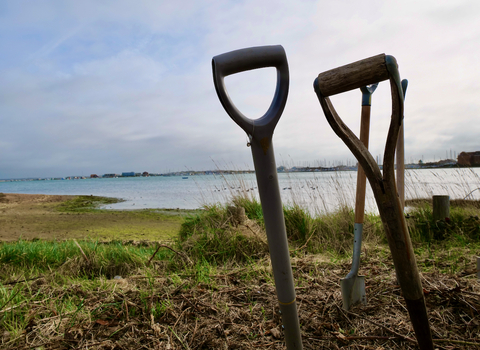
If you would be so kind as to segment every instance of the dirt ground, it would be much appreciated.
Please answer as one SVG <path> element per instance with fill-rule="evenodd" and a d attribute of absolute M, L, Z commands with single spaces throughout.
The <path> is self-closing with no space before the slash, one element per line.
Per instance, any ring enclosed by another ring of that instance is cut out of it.
<path fill-rule="evenodd" d="M 20 238 L 28 240 L 35 239 L 57 240 L 70 239 L 92 239 L 109 240 L 113 239 L 124 240 L 169 240 L 178 232 L 182 220 L 176 211 L 169 212 L 152 210 L 122 211 L 104 210 L 93 212 L 82 212 L 74 213 L 62 212 L 56 209 L 60 204 L 75 197 L 66 195 L 20 194 L 5 194 L 0 194 L 0 241 L 14 241 Z"/>

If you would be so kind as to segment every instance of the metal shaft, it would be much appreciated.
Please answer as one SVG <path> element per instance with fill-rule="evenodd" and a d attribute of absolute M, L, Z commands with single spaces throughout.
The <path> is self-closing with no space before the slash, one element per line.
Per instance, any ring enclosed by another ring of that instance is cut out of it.
<path fill-rule="evenodd" d="M 279 187 L 273 147 L 271 139 L 267 138 L 260 140 L 252 138 L 251 143 L 252 152 L 258 186 L 263 213 L 273 271 L 277 295 L 282 316 L 282 320 L 284 327 L 287 350 L 302 349 L 302 343 L 296 303 L 296 299 L 293 276 L 291 265 L 283 211 Z"/>

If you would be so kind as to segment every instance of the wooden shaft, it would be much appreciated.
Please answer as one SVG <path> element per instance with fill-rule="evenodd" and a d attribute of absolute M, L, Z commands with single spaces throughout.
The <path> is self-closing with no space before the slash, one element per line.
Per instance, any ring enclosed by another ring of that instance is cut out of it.
<path fill-rule="evenodd" d="M 365 207 L 366 187 L 366 176 L 364 171 L 359 162 L 358 164 L 357 175 L 356 202 L 355 203 L 355 223 L 363 224 L 364 218 Z M 360 140 L 365 146 L 368 150 L 369 139 L 370 117 L 371 106 L 362 106 L 361 118 L 360 133 Z"/>
<path fill-rule="evenodd" d="M 322 95 L 326 97 L 359 88 L 389 79 L 389 74 L 385 59 L 386 57 L 385 53 L 365 59 L 343 66 L 318 74 L 318 87 Z"/>
<path fill-rule="evenodd" d="M 397 142 L 396 153 L 396 168 L 397 188 L 399 199 L 403 211 L 405 207 L 405 165 L 404 158 L 405 160 L 404 151 L 404 126 L 402 121 L 402 125 L 400 129 Z"/>

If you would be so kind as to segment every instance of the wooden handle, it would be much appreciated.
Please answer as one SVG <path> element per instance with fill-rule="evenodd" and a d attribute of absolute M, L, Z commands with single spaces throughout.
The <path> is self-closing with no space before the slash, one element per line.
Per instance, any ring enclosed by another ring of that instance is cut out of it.
<path fill-rule="evenodd" d="M 359 162 L 358 164 L 357 173 L 357 187 L 356 191 L 355 214 L 355 223 L 363 224 L 364 220 L 365 207 L 366 187 L 366 176 L 364 171 Z M 360 131 L 360 140 L 365 146 L 368 150 L 369 140 L 370 116 L 371 106 L 362 106 L 361 120 Z"/>
<path fill-rule="evenodd" d="M 318 87 L 322 95 L 325 97 L 356 89 L 364 86 L 369 85 L 389 79 L 389 72 L 387 68 L 386 59 L 386 54 L 382 54 L 365 59 L 343 66 L 318 74 Z"/>

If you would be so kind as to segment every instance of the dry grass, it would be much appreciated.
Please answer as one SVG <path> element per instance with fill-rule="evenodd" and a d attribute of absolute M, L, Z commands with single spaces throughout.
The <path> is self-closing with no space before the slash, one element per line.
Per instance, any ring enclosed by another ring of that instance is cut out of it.
<path fill-rule="evenodd" d="M 23 332 L 14 334 L 3 329 L 2 349 L 228 349 L 284 349 L 282 329 L 268 259 L 255 263 L 228 269 L 219 268 L 202 272 L 199 268 L 167 274 L 161 265 L 156 265 L 155 269 L 121 279 L 101 279 L 88 283 L 76 281 L 60 284 L 55 274 L 32 281 L 22 282 L 32 295 L 40 293 L 45 296 L 27 305 L 5 305 L 0 312 L 1 316 L 24 309 L 26 319 Z M 366 275 L 368 306 L 355 306 L 350 312 L 343 311 L 338 279 L 348 273 L 349 265 L 324 262 L 322 257 L 311 255 L 293 260 L 293 264 L 304 349 L 416 349 L 413 333 L 388 254 L 376 248 L 366 251 L 360 273 Z M 480 349 L 480 287 L 478 281 L 466 271 L 451 275 L 442 273 L 437 269 L 431 269 L 422 275 L 433 335 L 438 349 Z M 62 301 L 71 300 L 71 308 L 59 309 Z M 4 288 L 15 288 L 18 284 L 4 284 Z"/>

